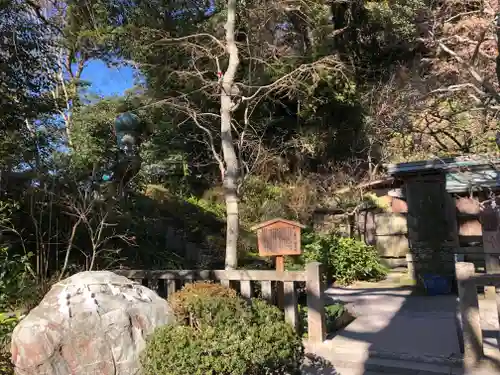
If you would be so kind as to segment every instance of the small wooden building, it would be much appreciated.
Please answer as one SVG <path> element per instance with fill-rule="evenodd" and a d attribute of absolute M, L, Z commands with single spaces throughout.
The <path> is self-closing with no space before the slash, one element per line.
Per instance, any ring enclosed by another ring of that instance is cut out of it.
<path fill-rule="evenodd" d="M 352 227 L 345 228 L 350 234 L 362 238 L 368 243 L 376 246 L 388 265 L 404 265 L 406 253 L 411 254 L 416 266 L 416 279 L 423 272 L 453 274 L 453 254 L 462 251 L 468 254 L 467 247 L 474 253 L 478 253 L 478 247 L 482 247 L 482 229 L 479 219 L 480 203 L 500 190 L 500 159 L 480 156 L 467 156 L 386 165 L 388 177 L 360 186 L 381 198 L 387 208 L 383 210 L 368 207 L 359 211 L 351 222 Z"/>

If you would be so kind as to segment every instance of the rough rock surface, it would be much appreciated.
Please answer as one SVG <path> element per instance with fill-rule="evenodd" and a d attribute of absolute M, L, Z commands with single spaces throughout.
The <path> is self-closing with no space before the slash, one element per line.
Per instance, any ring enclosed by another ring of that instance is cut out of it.
<path fill-rule="evenodd" d="M 131 375 L 138 374 L 140 367 L 139 360 L 140 352 L 145 348 L 145 339 L 156 327 L 173 322 L 174 318 L 168 304 L 153 291 L 126 278 L 106 271 L 77 273 L 53 286 L 39 305 L 30 312 L 18 325 L 13 332 L 12 345 L 12 357 L 16 375 Z"/>

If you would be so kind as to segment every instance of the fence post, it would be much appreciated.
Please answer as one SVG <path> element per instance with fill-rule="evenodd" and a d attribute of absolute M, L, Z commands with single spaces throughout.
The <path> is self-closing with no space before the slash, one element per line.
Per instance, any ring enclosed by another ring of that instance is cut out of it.
<path fill-rule="evenodd" d="M 326 338 L 325 308 L 324 293 L 323 268 L 322 264 L 318 262 L 312 262 L 307 265 L 306 270 L 306 281 L 308 316 L 308 339 L 312 342 L 323 342 Z"/>
<path fill-rule="evenodd" d="M 476 285 L 471 278 L 475 272 L 473 263 L 459 262 L 456 265 L 456 271 L 462 327 L 464 354 L 464 364 L 466 368 L 472 368 L 476 367 L 484 356 L 482 331 L 481 327 L 477 291 Z"/>
<path fill-rule="evenodd" d="M 408 275 L 412 280 L 416 280 L 415 273 L 413 258 L 413 255 L 410 253 L 406 254 L 407 269 Z"/>

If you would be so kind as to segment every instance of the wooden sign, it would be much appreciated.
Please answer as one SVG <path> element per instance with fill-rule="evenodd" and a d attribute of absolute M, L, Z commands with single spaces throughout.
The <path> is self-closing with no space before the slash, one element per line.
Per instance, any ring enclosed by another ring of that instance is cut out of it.
<path fill-rule="evenodd" d="M 259 254 L 262 256 L 269 256 L 280 257 L 286 255 L 301 255 L 301 229 L 306 227 L 299 223 L 283 219 L 274 219 L 257 225 L 251 228 L 252 230 L 256 230 L 257 234 Z"/>
<path fill-rule="evenodd" d="M 281 272 L 285 272 L 285 266 L 284 255 L 301 255 L 301 229 L 306 227 L 301 224 L 296 222 L 283 219 L 274 219 L 254 226 L 250 229 L 257 232 L 259 255 L 264 256 L 272 256 L 275 260 L 276 271 Z M 284 284 L 278 281 L 277 290 L 277 300 L 279 308 L 284 308 Z"/>

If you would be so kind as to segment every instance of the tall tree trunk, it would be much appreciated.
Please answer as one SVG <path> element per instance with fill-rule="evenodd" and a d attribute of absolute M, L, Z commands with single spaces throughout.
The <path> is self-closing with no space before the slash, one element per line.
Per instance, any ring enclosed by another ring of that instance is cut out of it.
<path fill-rule="evenodd" d="M 239 169 L 237 156 L 235 150 L 231 129 L 232 114 L 233 106 L 232 95 L 235 76 L 239 63 L 238 50 L 235 39 L 236 6 L 237 0 L 228 0 L 227 19 L 225 27 L 226 33 L 226 46 L 229 57 L 228 67 L 222 79 L 221 102 L 221 134 L 222 150 L 225 166 L 225 172 L 223 180 L 223 184 L 225 195 L 227 221 L 225 269 L 233 269 L 237 268 L 237 247 L 239 232 L 239 213 L 237 187 L 239 176 Z"/>
<path fill-rule="evenodd" d="M 499 0 L 497 8 L 496 21 L 496 31 L 497 47 L 496 68 L 497 83 L 500 84 L 500 32 L 500 2 Z"/>

